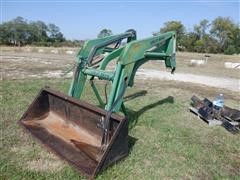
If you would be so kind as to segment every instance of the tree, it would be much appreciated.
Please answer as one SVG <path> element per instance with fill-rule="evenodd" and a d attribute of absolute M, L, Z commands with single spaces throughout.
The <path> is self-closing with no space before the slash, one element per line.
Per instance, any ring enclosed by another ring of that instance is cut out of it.
<path fill-rule="evenodd" d="M 206 32 L 210 25 L 208 20 L 204 19 L 205 20 L 201 20 L 199 24 L 200 25 L 195 25 L 194 27 L 194 31 L 198 37 L 199 39 L 203 39 L 203 38 L 206 34 Z"/>
<path fill-rule="evenodd" d="M 177 46 L 179 47 L 183 45 L 183 38 L 185 34 L 185 28 L 183 24 L 182 25 L 181 21 L 167 21 L 169 22 L 165 22 L 163 27 L 159 30 L 161 31 L 153 34 L 154 35 L 155 35 L 159 33 L 164 33 L 170 31 L 175 31 L 177 36 Z"/>
<path fill-rule="evenodd" d="M 234 25 L 234 23 L 230 18 L 226 17 L 219 17 L 214 20 L 213 19 L 212 26 L 210 32 L 212 36 L 216 38 L 219 43 L 221 48 L 221 52 L 224 52 L 228 47 L 234 41 L 236 34 L 235 35 L 236 29 L 239 29 L 235 23 Z"/>
<path fill-rule="evenodd" d="M 236 25 L 232 20 L 228 18 L 218 17 L 210 24 L 208 20 L 204 19 L 199 24 L 194 26 L 194 31 L 192 32 L 187 33 L 183 39 L 183 45 L 185 49 L 184 50 L 196 52 L 211 53 L 223 53 L 227 54 L 240 53 L 240 33 L 239 26 Z M 208 30 L 208 29 L 210 28 L 210 34 Z"/>
<path fill-rule="evenodd" d="M 233 37 L 235 38 L 231 39 L 231 43 L 234 47 L 235 51 L 234 53 L 240 54 L 240 29 L 239 25 L 236 25 L 234 29 L 233 30 Z M 228 49 L 227 47 L 226 51 Z"/>
<path fill-rule="evenodd" d="M 194 31 L 192 32 L 191 33 L 194 38 L 191 42 L 191 47 L 189 46 L 187 46 L 187 49 L 189 51 L 207 53 L 216 53 L 219 49 L 219 45 L 218 45 L 216 40 L 207 33 L 208 29 L 210 26 L 210 24 L 208 20 L 204 19 L 200 21 L 200 23 L 194 26 Z M 185 43 L 187 45 L 188 45 L 188 43 L 189 39 L 187 39 Z"/>
<path fill-rule="evenodd" d="M 61 42 L 65 40 L 62 33 L 60 32 L 60 28 L 54 24 L 49 24 L 48 27 L 48 32 L 50 33 L 49 38 L 51 42 Z"/>
<path fill-rule="evenodd" d="M 97 37 L 100 38 L 101 38 L 113 35 L 112 31 L 109 29 L 105 29 L 101 30 Z"/>
<path fill-rule="evenodd" d="M 218 53 L 220 51 L 220 47 L 219 44 L 216 39 L 211 36 L 212 35 L 206 34 L 207 35 L 203 36 L 203 39 L 202 39 L 204 43 L 203 45 L 204 47 L 204 51 L 202 52 L 209 53 Z"/>
<path fill-rule="evenodd" d="M 41 21 L 37 21 L 35 22 L 31 22 L 29 25 L 29 27 L 31 35 L 31 42 L 46 42 L 48 40 L 48 36 L 47 34 L 48 30 L 48 26 L 43 22 Z"/>
<path fill-rule="evenodd" d="M 7 44 L 8 46 L 9 42 L 10 34 L 8 30 L 9 30 L 8 25 L 7 23 L 4 23 L 0 25 L 0 44 Z"/>
<path fill-rule="evenodd" d="M 169 21 L 164 23 L 164 28 L 163 26 L 160 30 L 161 33 L 164 33 L 170 31 L 176 31 L 177 35 L 180 37 L 185 34 L 185 28 L 183 24 L 182 25 L 181 21 Z"/>
<path fill-rule="evenodd" d="M 185 48 L 182 50 L 187 51 L 193 52 L 195 51 L 194 46 L 195 48 L 195 44 L 198 39 L 198 37 L 196 33 L 192 32 L 191 32 L 189 33 L 188 33 L 183 37 L 182 42 L 182 46 Z"/>
<path fill-rule="evenodd" d="M 6 28 L 7 26 L 9 32 L 8 37 L 8 41 L 12 44 L 20 46 L 26 44 L 28 41 L 30 35 L 29 32 L 28 26 L 26 20 L 22 17 L 19 16 L 17 17 L 8 23 L 6 24 Z"/>
<path fill-rule="evenodd" d="M 19 16 L 12 20 L 0 24 L 0 44 L 8 45 L 21 46 L 28 44 L 30 45 L 33 44 L 33 45 L 48 46 L 52 45 L 57 46 L 65 44 L 62 42 L 66 41 L 63 35 L 60 31 L 60 28 L 54 24 L 51 24 L 47 25 L 42 21 L 33 21 L 29 22 L 23 18 Z M 72 41 L 68 41 L 67 44 L 72 44 L 72 45 L 76 44 L 76 43 Z"/>

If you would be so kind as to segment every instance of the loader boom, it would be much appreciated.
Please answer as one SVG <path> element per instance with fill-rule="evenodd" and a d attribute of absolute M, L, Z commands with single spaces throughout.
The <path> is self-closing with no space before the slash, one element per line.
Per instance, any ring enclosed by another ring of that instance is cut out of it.
<path fill-rule="evenodd" d="M 176 37 L 175 32 L 169 32 L 138 41 L 136 39 L 136 33 L 133 29 L 126 32 L 126 33 L 105 38 L 87 41 L 79 52 L 77 56 L 77 66 L 71 86 L 69 90 L 69 95 L 75 98 L 80 98 L 88 76 L 90 78 L 91 84 L 98 99 L 100 104 L 104 103 L 103 102 L 93 82 L 94 78 L 97 77 L 100 79 L 111 81 L 112 85 L 109 98 L 105 106 L 105 110 L 109 111 L 112 107 L 112 112 L 118 112 L 123 105 L 123 97 L 119 97 L 121 91 L 125 91 L 127 86 L 133 86 L 136 72 L 140 66 L 150 60 L 164 60 L 166 68 L 171 68 L 173 73 L 176 67 L 175 57 Z M 94 56 L 105 53 L 106 51 L 110 52 L 101 61 L 98 66 L 93 67 L 91 64 Z M 107 47 L 109 45 L 113 43 L 119 43 L 123 38 L 128 38 L 126 45 L 117 47 L 111 49 Z M 112 60 L 116 60 L 117 62 L 116 66 L 114 71 L 106 71 L 106 67 Z M 118 102 L 114 103 L 118 98 Z"/>
<path fill-rule="evenodd" d="M 126 116 L 123 99 L 127 86 L 133 86 L 136 72 L 140 66 L 150 60 L 164 60 L 166 68 L 171 68 L 172 72 L 174 71 L 176 66 L 175 59 L 175 55 L 176 37 L 175 32 L 169 32 L 141 40 L 136 40 L 136 32 L 133 30 L 129 30 L 122 34 L 86 41 L 83 46 L 77 54 L 76 66 L 72 82 L 67 95 L 61 93 L 47 88 L 41 90 L 27 110 L 22 116 L 18 123 L 22 126 L 50 150 L 74 166 L 84 175 L 89 178 L 93 178 L 102 170 L 119 160 L 127 156 L 129 151 L 128 144 L 128 123 L 127 118 L 112 112 L 118 112 L 122 110 Z M 103 108 L 96 107 L 79 99 L 81 96 L 86 83 L 88 79 L 95 94 L 99 102 Z M 94 83 L 95 78 L 106 81 L 111 83 L 110 91 L 106 102 L 103 101 Z M 117 61 L 113 70 L 108 70 L 109 62 Z"/>
<path fill-rule="evenodd" d="M 171 68 L 173 73 L 176 67 L 175 56 L 176 37 L 175 32 L 169 32 L 145 39 L 137 41 L 136 38 L 136 32 L 133 30 L 129 30 L 125 33 L 120 35 L 110 36 L 106 38 L 87 41 L 79 52 L 77 62 L 78 64 L 74 76 L 71 87 L 69 91 L 69 95 L 75 98 L 80 98 L 88 76 L 90 80 L 92 88 L 100 104 L 105 106 L 107 113 L 106 117 L 103 117 L 100 123 L 103 130 L 103 134 L 102 144 L 104 149 L 109 142 L 110 136 L 109 134 L 110 130 L 110 117 L 113 112 L 119 112 L 121 108 L 126 116 L 126 111 L 123 102 L 124 94 L 128 86 L 133 86 L 136 72 L 141 65 L 150 60 L 164 60 L 166 68 Z M 105 105 L 93 81 L 95 77 L 112 82 L 112 85 L 109 97 Z M 118 61 L 114 70 L 115 71 L 107 71 L 106 67 L 112 60 Z M 107 52 L 111 52 L 95 63 L 93 63 L 94 57 Z M 119 44 L 123 38 L 127 38 L 127 43 L 123 46 L 119 46 Z M 114 48 L 106 47 L 109 45 L 115 43 Z"/>

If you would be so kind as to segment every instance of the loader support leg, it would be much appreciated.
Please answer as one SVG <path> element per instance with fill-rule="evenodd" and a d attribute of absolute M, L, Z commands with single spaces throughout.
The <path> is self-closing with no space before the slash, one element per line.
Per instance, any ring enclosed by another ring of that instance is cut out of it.
<path fill-rule="evenodd" d="M 74 97 L 74 98 L 78 99 L 80 98 L 84 88 L 87 76 L 88 75 L 86 75 L 82 72 L 80 70 L 80 73 L 78 78 L 74 83 L 73 81 L 74 85 L 71 87 L 76 87 L 72 89 L 71 88 L 70 96 Z"/>
<path fill-rule="evenodd" d="M 109 108 L 111 108 L 116 96 L 116 92 L 119 84 L 119 80 L 121 75 L 122 69 L 122 65 L 119 63 L 118 62 L 117 68 L 115 74 L 114 80 L 113 81 L 112 88 L 111 90 L 109 99 L 107 105 L 106 104 L 105 110 L 107 110 L 107 111 L 111 109 Z"/>
<path fill-rule="evenodd" d="M 127 111 L 125 106 L 123 102 L 121 105 L 122 112 L 123 112 L 126 117 L 127 115 Z"/>
<path fill-rule="evenodd" d="M 99 102 L 100 106 L 104 107 L 104 103 L 95 85 L 92 79 L 91 81 L 90 79 L 90 83 L 93 90 Z"/>

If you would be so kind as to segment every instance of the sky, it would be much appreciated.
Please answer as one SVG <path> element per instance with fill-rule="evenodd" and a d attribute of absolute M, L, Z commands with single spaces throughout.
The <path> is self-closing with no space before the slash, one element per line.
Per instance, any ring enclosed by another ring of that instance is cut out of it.
<path fill-rule="evenodd" d="M 229 17 L 237 23 L 239 23 L 240 15 L 239 8 L 240 10 L 240 0 L 180 0 L 148 0 L 126 0 L 122 1 L 116 0 L 88 0 L 35 0 L 0 0 L 1 10 L 1 23 L 11 20 L 18 16 L 21 16 L 29 21 L 33 21 L 40 20 L 46 23 L 52 23 L 56 24 L 67 39 L 88 39 L 95 38 L 103 28 L 111 29 L 114 34 L 122 33 L 129 29 L 135 29 L 139 38 L 143 38 L 151 36 L 153 32 L 159 31 L 165 22 L 173 20 L 181 21 L 185 26 L 188 31 L 192 30 L 194 25 L 203 19 L 207 19 L 211 21 L 219 16 Z"/>

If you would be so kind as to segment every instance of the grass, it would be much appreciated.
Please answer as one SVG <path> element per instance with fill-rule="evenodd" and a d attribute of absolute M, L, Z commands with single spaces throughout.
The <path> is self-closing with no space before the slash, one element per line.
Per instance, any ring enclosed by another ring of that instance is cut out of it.
<path fill-rule="evenodd" d="M 217 93 L 222 92 L 224 93 L 227 105 L 237 108 L 239 108 L 239 98 L 236 93 L 198 86 L 191 84 L 187 84 L 164 81 L 145 81 L 136 81 L 135 88 L 130 88 L 126 94 L 131 96 L 125 100 L 126 105 L 129 116 L 129 135 L 132 137 L 130 141 L 130 152 L 128 157 L 104 171 L 96 179 L 240 179 L 240 143 L 239 139 L 240 135 L 233 135 L 220 127 L 210 127 L 188 111 L 191 96 L 194 94 L 201 97 L 213 98 Z M 40 88 L 46 85 L 64 92 L 67 92 L 70 81 L 59 79 L 41 79 L 39 80 L 6 80 L 1 82 L 1 102 L 0 106 L 1 120 L 0 128 L 1 132 L 0 157 L 0 179 L 83 179 L 76 170 L 46 151 L 41 145 L 36 142 L 17 125 L 17 121 L 21 116 L 33 99 Z M 92 103 L 97 103 L 93 95 L 87 90 L 82 98 Z M 141 97 L 135 98 L 130 94 L 138 95 Z M 102 88 L 102 83 L 97 85 Z"/>

